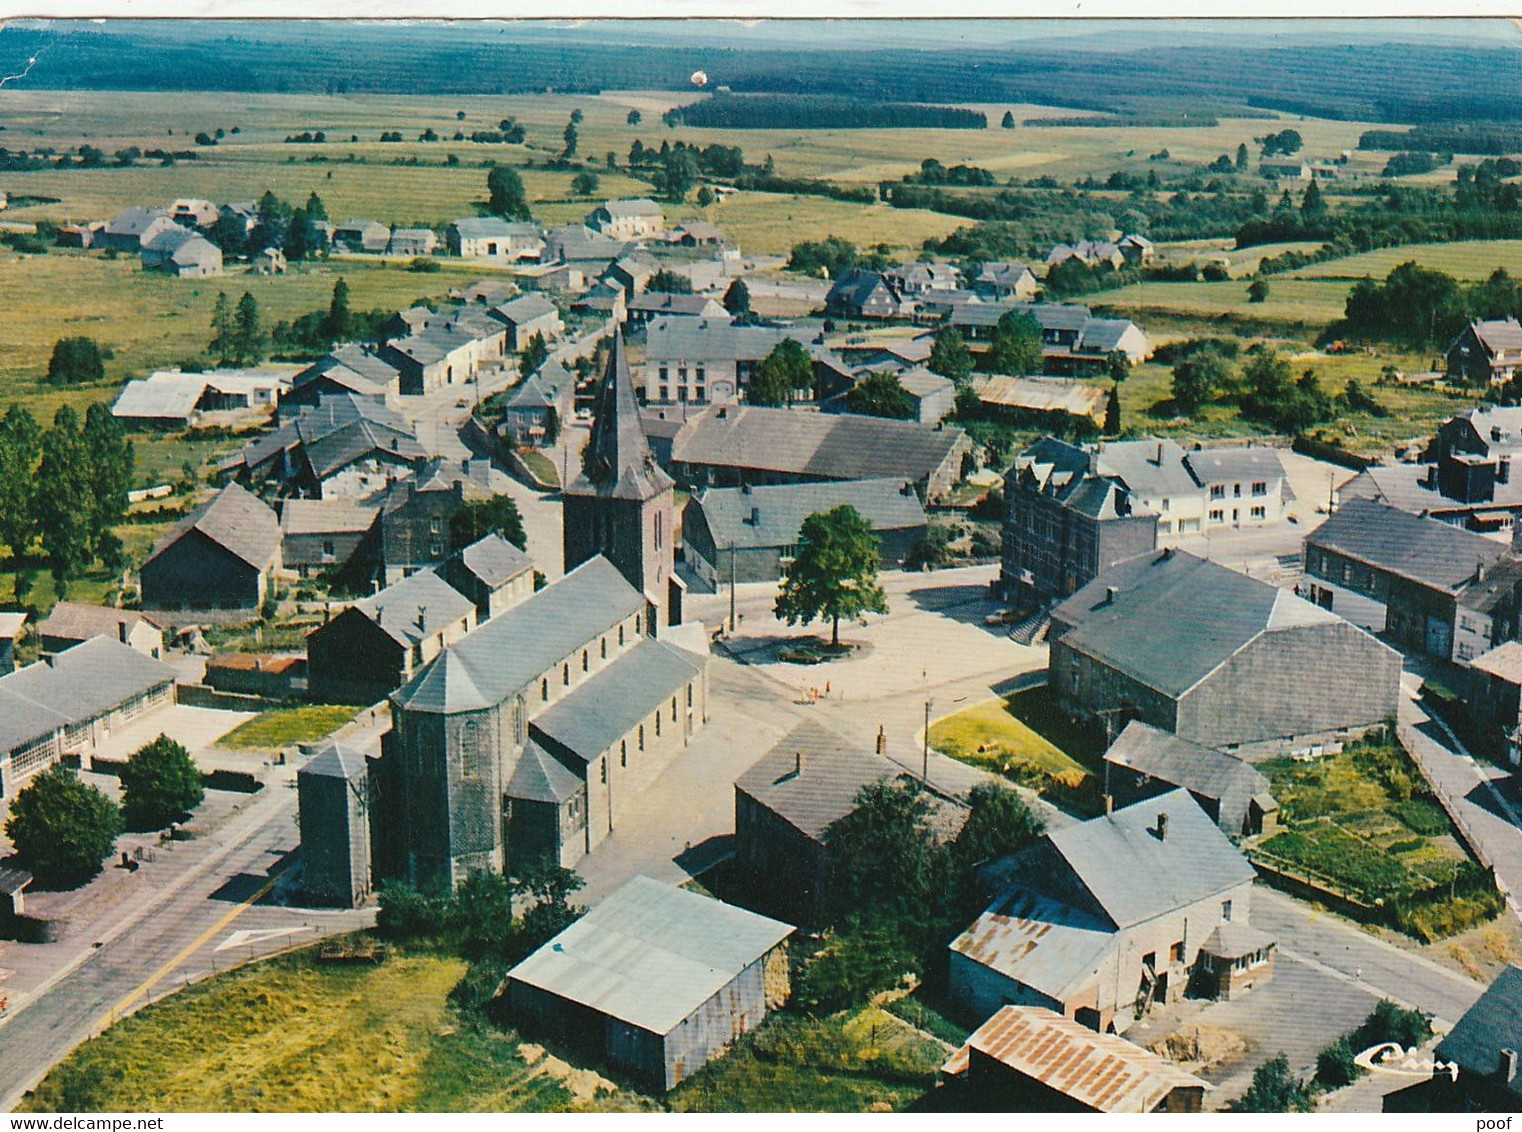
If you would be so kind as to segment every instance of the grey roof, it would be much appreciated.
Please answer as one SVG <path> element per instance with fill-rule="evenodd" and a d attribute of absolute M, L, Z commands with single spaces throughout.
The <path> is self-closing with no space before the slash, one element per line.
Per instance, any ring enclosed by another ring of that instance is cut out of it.
<path fill-rule="evenodd" d="M 640 875 L 635 877 L 512 970 L 510 979 L 548 992 L 657 1035 L 665 1035 L 790 935 L 793 926 Z"/>
<path fill-rule="evenodd" d="M 0 750 L 6 750 L 44 735 L 55 727 L 89 720 L 155 688 L 175 682 L 175 670 L 162 662 L 147 656 L 111 637 L 96 637 L 58 654 L 51 663 L 39 663 L 22 668 L 0 679 Z"/>
<path fill-rule="evenodd" d="M 1202 484 L 1230 481 L 1260 480 L 1267 481 L 1284 477 L 1285 473 L 1280 456 L 1275 449 L 1264 446 L 1201 448 L 1189 452 L 1187 458 L 1191 471 Z"/>
<path fill-rule="evenodd" d="M 1470 663 L 1470 668 L 1496 677 L 1513 685 L 1522 686 L 1522 643 L 1512 639 L 1474 658 Z"/>
<path fill-rule="evenodd" d="M 1270 785 L 1267 779 L 1249 763 L 1237 756 L 1198 745 L 1134 719 L 1127 724 L 1105 755 L 1105 760 L 1140 772 L 1175 787 L 1186 789 L 1193 795 L 1221 800 L 1223 813 L 1244 811 L 1253 796 L 1270 794 Z"/>
<path fill-rule="evenodd" d="M 101 635 L 116 638 L 121 627 L 125 626 L 129 632 L 139 624 L 145 622 L 157 630 L 157 625 L 140 612 L 115 608 L 79 604 L 65 601 L 57 603 L 39 629 L 41 636 L 82 641 Z"/>
<path fill-rule="evenodd" d="M 216 495 L 177 523 L 157 544 L 147 561 L 152 561 L 193 530 L 199 532 L 249 565 L 261 571 L 270 566 L 278 555 L 281 539 L 279 522 L 274 512 L 262 501 L 237 484 L 229 484 Z"/>
<path fill-rule="evenodd" d="M 407 710 L 443 713 L 491 707 L 506 700 L 577 649 L 645 608 L 645 600 L 604 557 L 588 560 L 551 585 L 485 623 L 448 648 L 391 697 L 394 704 Z"/>
<path fill-rule="evenodd" d="M 617 658 L 552 707 L 535 718 L 530 725 L 531 733 L 552 741 L 574 756 L 590 762 L 655 711 L 663 710 L 667 701 L 703 671 L 703 659 L 666 642 L 651 638 L 641 642 Z"/>
<path fill-rule="evenodd" d="M 557 309 L 553 302 L 541 293 L 533 292 L 492 308 L 492 314 L 501 320 L 517 326 L 535 319 L 556 313 Z"/>
<path fill-rule="evenodd" d="M 1133 323 L 1124 319 L 1115 319 L 1093 318 L 1083 325 L 1080 342 L 1084 350 L 1096 352 L 1108 352 L 1119 348 L 1124 337 L 1136 327 Z"/>
<path fill-rule="evenodd" d="M 900 478 L 917 482 L 941 468 L 964 435 L 960 428 L 937 428 L 913 422 L 850 414 L 822 414 L 743 405 L 714 408 L 687 421 L 672 440 L 672 460 L 685 463 L 772 471 L 824 479 Z"/>
<path fill-rule="evenodd" d="M 1201 946 L 1201 950 L 1210 955 L 1225 959 L 1235 959 L 1244 957 L 1272 945 L 1276 941 L 1272 935 L 1242 921 L 1229 921 L 1218 924 Z"/>
<path fill-rule="evenodd" d="M 862 268 L 851 268 L 834 281 L 827 295 L 827 303 L 851 306 L 862 306 L 877 292 L 882 291 L 896 307 L 904 301 L 893 281 L 882 273 Z"/>
<path fill-rule="evenodd" d="M 896 374 L 900 386 L 913 397 L 921 399 L 946 392 L 954 388 L 954 382 L 922 366 L 914 366 Z"/>
<path fill-rule="evenodd" d="M 505 403 L 508 408 L 543 408 L 547 406 L 559 406 L 574 393 L 577 376 L 556 359 L 550 358 L 538 369 L 509 391 Z"/>
<path fill-rule="evenodd" d="M 352 782 L 362 781 L 367 775 L 368 769 L 366 756 L 356 749 L 334 740 L 329 740 L 298 772 L 298 777 L 304 776 L 337 778 Z"/>
<path fill-rule="evenodd" d="M 546 802 L 559 804 L 575 796 L 582 786 L 581 780 L 549 754 L 531 737 L 524 745 L 522 753 L 504 790 L 507 796 L 515 800 Z"/>
<path fill-rule="evenodd" d="M 1006 490 L 1038 491 L 1055 498 L 1065 507 L 1097 519 L 1110 520 L 1136 515 L 1151 515 L 1156 512 L 1143 508 L 1122 474 L 1107 472 L 1103 454 L 1092 454 L 1073 444 L 1048 436 L 1039 439 L 1019 454 L 1005 477 Z M 1154 470 L 1139 471 L 1137 465 L 1145 449 L 1123 448 L 1117 459 L 1120 471 L 1151 479 Z"/>
<path fill-rule="evenodd" d="M 682 317 L 657 318 L 650 324 L 647 334 L 645 355 L 647 367 L 662 362 L 706 362 L 759 361 L 765 358 L 778 343 L 789 337 L 806 345 L 812 344 L 815 336 L 811 331 L 797 329 L 734 324 L 727 315 L 700 318 Z"/>
<path fill-rule="evenodd" d="M 353 503 L 345 500 L 323 500 L 287 499 L 281 504 L 280 523 L 283 536 L 337 533 L 353 534 L 368 531 L 373 524 L 379 510 L 376 506 Z"/>
<path fill-rule="evenodd" d="M 365 236 L 377 235 L 382 232 L 389 234 L 390 230 L 388 226 L 377 221 L 366 219 L 352 219 L 340 223 L 334 226 L 335 233 L 353 231 L 358 232 Z"/>
<path fill-rule="evenodd" d="M 312 465 L 320 476 L 324 467 L 341 467 L 378 447 L 411 460 L 421 459 L 425 454 L 405 420 L 386 406 L 383 399 L 347 392 L 339 394 L 322 394 L 314 405 L 302 405 L 299 412 L 289 417 L 275 430 L 257 437 L 223 466 L 255 468 L 284 452 L 306 449 L 310 461 L 315 446 L 318 454 Z M 358 424 L 369 427 L 352 428 Z"/>
<path fill-rule="evenodd" d="M 402 579 L 352 607 L 369 619 L 400 644 L 408 646 L 437 633 L 453 622 L 468 618 L 475 610 L 475 604 L 456 590 L 430 569 L 424 569 Z"/>
<path fill-rule="evenodd" d="M 601 207 L 611 216 L 662 216 L 661 205 L 648 198 L 623 198 L 606 201 Z"/>
<path fill-rule="evenodd" d="M 366 347 L 356 344 L 347 344 L 337 348 L 330 353 L 329 357 L 372 381 L 382 385 L 395 382 L 398 376 L 396 368 Z"/>
<path fill-rule="evenodd" d="M 628 310 L 680 316 L 697 316 L 705 314 L 711 306 L 718 306 L 717 301 L 709 296 L 703 295 L 662 292 L 646 292 L 629 301 L 627 305 Z"/>
<path fill-rule="evenodd" d="M 1477 337 L 1493 355 L 1506 351 L 1515 352 L 1522 351 L 1522 325 L 1516 318 L 1472 322 L 1471 327 Z"/>
<path fill-rule="evenodd" d="M 828 825 L 854 811 L 860 789 L 901 772 L 901 766 L 817 723 L 808 720 L 792 730 L 735 782 L 736 788 L 813 840 L 823 842 Z"/>
<path fill-rule="evenodd" d="M 1522 476 L 1511 476 L 1507 483 L 1494 483 L 1492 498 L 1470 502 L 1443 495 L 1437 485 L 1426 482 L 1432 465 L 1403 463 L 1392 465 L 1377 465 L 1366 469 L 1338 489 L 1338 498 L 1345 507 L 1350 500 L 1362 498 L 1377 500 L 1418 515 L 1461 515 L 1476 511 L 1493 511 L 1522 505 Z"/>
<path fill-rule="evenodd" d="M 1075 626 L 1060 637 L 1063 645 L 1090 656 L 1166 696 L 1180 697 L 1250 642 L 1264 634 L 1308 625 L 1344 623 L 1339 617 L 1288 592 L 1215 563 L 1174 549 L 1142 555 L 1119 563 L 1076 592 L 1053 611 L 1054 624 Z"/>
<path fill-rule="evenodd" d="M 644 436 L 622 333 L 614 332 L 606 372 L 596 392 L 593 426 L 583 453 L 581 470 L 565 491 L 568 496 L 595 495 L 619 499 L 647 500 L 673 487 L 673 481 L 656 463 Z"/>
<path fill-rule="evenodd" d="M 10 640 L 19 637 L 30 615 L 22 611 L 0 611 L 0 640 Z"/>
<path fill-rule="evenodd" d="M 137 207 L 129 207 L 117 213 L 104 230 L 109 234 L 139 236 L 157 220 L 166 218 L 166 209 L 145 209 Z"/>
<path fill-rule="evenodd" d="M 1191 473 L 1187 459 L 1190 454 L 1171 439 L 1119 441 L 1101 444 L 1098 449 L 1098 461 L 1101 472 L 1116 476 L 1134 493 L 1148 497 L 1179 496 L 1198 493 L 1201 485 Z"/>
<path fill-rule="evenodd" d="M 803 521 L 810 515 L 845 504 L 851 505 L 877 530 L 898 530 L 922 527 L 928 521 L 912 485 L 897 479 L 875 479 L 743 488 L 710 488 L 691 499 L 686 507 L 699 509 L 718 548 L 780 547 L 795 544 Z"/>
<path fill-rule="evenodd" d="M 977 278 L 978 282 L 990 282 L 1013 285 L 1021 281 L 1025 276 L 1034 274 L 1028 264 L 1022 261 L 991 261 L 983 264 Z"/>
<path fill-rule="evenodd" d="M 1359 498 L 1346 501 L 1314 531 L 1307 536 L 1306 546 L 1331 551 L 1425 585 L 1449 591 L 1461 590 L 1474 580 L 1477 564 L 1493 565 L 1507 555 L 1507 546 L 1483 536 L 1437 520 L 1422 517 L 1371 499 Z"/>
<path fill-rule="evenodd" d="M 1522 1074 L 1508 1084 L 1500 1076 L 1502 1050 L 1522 1051 L 1522 966 L 1513 964 L 1506 967 L 1438 1045 L 1435 1052 L 1438 1058 L 1457 1063 L 1463 1073 L 1487 1078 L 1522 1099 Z"/>
<path fill-rule="evenodd" d="M 464 567 L 475 577 L 487 585 L 494 588 L 502 586 L 533 569 L 533 563 L 529 556 L 497 533 L 493 533 L 459 551 L 458 556 Z"/>
<path fill-rule="evenodd" d="M 481 216 L 456 219 L 450 225 L 462 239 L 490 239 L 494 238 L 509 239 L 513 238 L 528 239 L 540 236 L 540 230 L 537 225 L 526 222 L 509 222 L 502 218 L 493 216 Z"/>
<path fill-rule="evenodd" d="M 207 385 L 203 376 L 192 374 L 174 374 L 164 373 L 151 378 L 128 381 L 110 409 L 114 416 L 125 419 L 168 419 L 189 420 Z"/>
<path fill-rule="evenodd" d="M 21 891 L 29 885 L 33 880 L 32 874 L 22 869 L 11 867 L 0 867 L 0 893 L 11 895 Z"/>

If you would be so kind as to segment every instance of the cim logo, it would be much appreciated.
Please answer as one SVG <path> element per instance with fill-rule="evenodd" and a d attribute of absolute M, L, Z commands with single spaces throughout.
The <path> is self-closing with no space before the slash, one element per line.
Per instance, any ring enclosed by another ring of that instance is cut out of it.
<path fill-rule="evenodd" d="M 1399 1043 L 1385 1042 L 1368 1048 L 1355 1056 L 1355 1063 L 1368 1071 L 1390 1075 L 1428 1078 L 1440 1072 L 1447 1073 L 1456 1082 L 1459 1071 L 1458 1063 L 1437 1061 L 1432 1055 L 1422 1053 L 1415 1047 L 1407 1051 Z"/>

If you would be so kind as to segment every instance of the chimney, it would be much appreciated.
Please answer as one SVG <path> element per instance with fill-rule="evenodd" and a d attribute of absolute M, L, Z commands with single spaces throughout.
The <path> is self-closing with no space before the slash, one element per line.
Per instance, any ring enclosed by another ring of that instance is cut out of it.
<path fill-rule="evenodd" d="M 1157 836 L 1160 841 L 1166 841 L 1168 830 L 1169 818 L 1168 814 L 1164 812 L 1160 812 L 1157 817 Z"/>
<path fill-rule="evenodd" d="M 1501 1049 L 1500 1054 L 1499 1068 L 1503 1083 L 1510 1084 L 1517 1079 L 1518 1067 L 1518 1051 L 1514 1049 Z"/>
<path fill-rule="evenodd" d="M 1496 468 L 1496 482 L 1503 484 L 1509 483 L 1511 459 L 1509 455 L 1503 455 L 1499 457 Z"/>
<path fill-rule="evenodd" d="M 801 751 L 795 751 L 794 777 L 802 775 L 804 763 L 804 757 Z"/>
<path fill-rule="evenodd" d="M 1156 453 L 1155 462 L 1157 466 L 1161 467 L 1164 461 L 1164 442 L 1158 441 L 1156 448 Z"/>
<path fill-rule="evenodd" d="M 416 618 L 416 625 L 421 632 L 426 626 L 426 606 L 419 606 Z"/>
<path fill-rule="evenodd" d="M 118 622 L 118 633 L 119 641 L 124 644 L 128 643 L 129 627 L 125 621 Z"/>
<path fill-rule="evenodd" d="M 753 526 L 759 526 L 760 514 L 760 509 L 757 505 L 750 508 L 749 524 Z"/>
<path fill-rule="evenodd" d="M 1107 586 L 1105 592 L 1104 605 L 1110 605 L 1114 603 L 1118 595 L 1118 588 L 1114 586 Z"/>
<path fill-rule="evenodd" d="M 1107 793 L 1102 796 L 1103 811 L 1106 816 L 1113 814 L 1114 810 L 1114 799 L 1113 795 Z"/>
<path fill-rule="evenodd" d="M 875 745 L 876 753 L 881 756 L 886 756 L 886 740 L 885 729 L 881 724 L 876 738 Z"/>

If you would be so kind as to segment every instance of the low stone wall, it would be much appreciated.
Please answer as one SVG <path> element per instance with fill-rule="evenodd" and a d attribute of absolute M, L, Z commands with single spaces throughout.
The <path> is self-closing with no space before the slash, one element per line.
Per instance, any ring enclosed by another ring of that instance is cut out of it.
<path fill-rule="evenodd" d="M 293 701 L 249 694 L 220 691 L 203 684 L 177 686 L 177 702 L 182 705 L 215 709 L 259 712 L 267 709 L 289 706 Z"/>

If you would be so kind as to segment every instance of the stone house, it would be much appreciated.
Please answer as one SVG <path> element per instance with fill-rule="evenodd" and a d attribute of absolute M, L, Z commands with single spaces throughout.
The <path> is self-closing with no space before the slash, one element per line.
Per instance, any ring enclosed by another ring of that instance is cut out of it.
<path fill-rule="evenodd" d="M 396 228 L 391 232 L 387 250 L 394 255 L 417 257 L 432 256 L 440 247 L 437 233 L 429 228 Z"/>
<path fill-rule="evenodd" d="M 522 353 L 536 334 L 542 337 L 547 345 L 558 340 L 564 334 L 564 326 L 556 305 L 544 294 L 532 293 L 489 309 L 490 316 L 506 327 L 506 348 L 509 352 Z"/>
<path fill-rule="evenodd" d="M 585 225 L 593 231 L 609 238 L 628 241 L 658 235 L 664 231 L 664 216 L 660 205 L 648 198 L 610 199 L 589 214 Z"/>
<path fill-rule="evenodd" d="M 1247 761 L 1235 755 L 1197 745 L 1135 719 L 1127 724 L 1104 755 L 1104 795 L 1109 803 L 1122 808 L 1175 789 L 1185 789 L 1206 814 L 1231 838 L 1273 835 L 1278 826 L 1278 807 L 1266 778 Z"/>
<path fill-rule="evenodd" d="M 50 657 L 99 636 L 104 636 L 118 641 L 149 657 L 161 660 L 164 648 L 163 629 L 139 611 L 86 605 L 60 600 L 38 629 L 43 658 Z"/>
<path fill-rule="evenodd" d="M 1522 371 L 1522 324 L 1514 318 L 1471 322 L 1449 346 L 1445 352 L 1446 373 L 1450 381 L 1487 388 L 1509 382 Z"/>
<path fill-rule="evenodd" d="M 534 570 L 532 560 L 523 552 L 500 535 L 493 533 L 455 552 L 438 569 L 439 576 L 476 605 L 478 623 L 486 622 L 534 593 Z"/>
<path fill-rule="evenodd" d="M 221 249 L 204 238 L 175 225 L 154 236 L 141 246 L 140 257 L 144 270 L 160 271 L 181 278 L 201 278 L 223 274 L 223 259 Z"/>
<path fill-rule="evenodd" d="M 379 510 L 376 504 L 354 503 L 343 499 L 325 500 L 288 499 L 281 502 L 280 513 L 283 568 L 303 578 L 312 577 L 343 569 L 362 556 L 373 535 Z"/>
<path fill-rule="evenodd" d="M 548 447 L 563 428 L 574 418 L 576 375 L 552 357 L 536 371 L 503 394 L 501 436 L 516 446 Z"/>
<path fill-rule="evenodd" d="M 373 885 L 370 838 L 370 804 L 367 761 L 364 753 L 331 739 L 296 773 L 302 860 L 301 889 L 313 901 L 345 907 L 357 907 L 369 896 Z"/>
<path fill-rule="evenodd" d="M 973 283 L 973 291 L 983 299 L 1010 300 L 1017 302 L 1030 302 L 1036 298 L 1040 290 L 1040 285 L 1029 265 L 1020 261 L 1008 262 L 994 261 L 984 263 Z"/>
<path fill-rule="evenodd" d="M 510 222 L 498 217 L 485 216 L 458 219 L 451 223 L 446 232 L 446 244 L 449 254 L 463 258 L 509 262 L 539 259 L 545 248 L 543 234 L 538 225 L 530 222 Z"/>
<path fill-rule="evenodd" d="M 332 243 L 335 249 L 353 252 L 382 253 L 386 251 L 392 233 L 388 226 L 369 219 L 353 219 L 335 225 L 332 236 Z"/>
<path fill-rule="evenodd" d="M 464 503 L 482 501 L 509 491 L 507 477 L 490 466 L 489 461 L 472 459 L 459 462 L 434 460 L 419 468 L 415 476 L 396 483 L 381 501 L 376 529 L 377 575 L 387 586 L 418 570 L 439 565 L 450 555 L 449 530 L 451 518 Z"/>
<path fill-rule="evenodd" d="M 1510 768 L 1515 776 L 1522 780 L 1522 644 L 1512 639 L 1474 658 L 1466 670 L 1465 698 L 1469 713 L 1470 733 L 1466 738 L 1482 755 Z"/>
<path fill-rule="evenodd" d="M 231 483 L 180 521 L 159 541 L 139 571 L 142 607 L 152 610 L 215 609 L 257 609 L 273 591 L 274 577 L 281 567 L 281 535 L 278 517 L 266 504 L 237 484 Z"/>
<path fill-rule="evenodd" d="M 834 281 L 826 297 L 826 310 L 837 317 L 860 319 L 887 319 L 907 317 L 914 312 L 914 304 L 902 294 L 894 283 L 882 273 L 863 268 L 850 268 Z"/>

